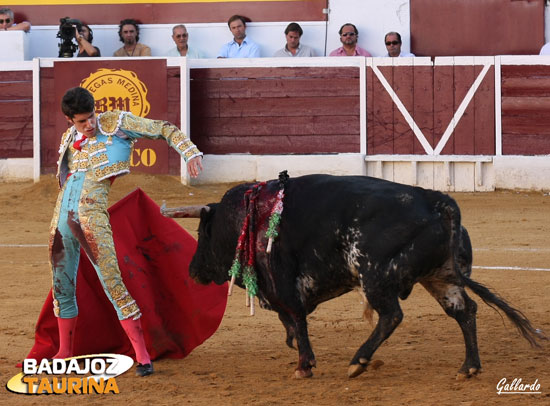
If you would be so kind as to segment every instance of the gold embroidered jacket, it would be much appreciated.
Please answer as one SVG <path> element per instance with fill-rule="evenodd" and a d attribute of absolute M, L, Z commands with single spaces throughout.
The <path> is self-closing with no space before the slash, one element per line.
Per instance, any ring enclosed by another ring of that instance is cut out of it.
<path fill-rule="evenodd" d="M 163 139 L 187 161 L 202 154 L 186 135 L 171 123 L 160 120 L 153 120 L 136 116 L 131 113 L 116 110 L 99 114 L 97 118 L 97 127 L 95 136 L 81 143 L 81 150 L 76 149 L 73 145 L 77 132 L 74 126 L 68 129 L 62 136 L 59 152 L 57 175 L 60 186 L 62 186 L 70 173 L 93 171 L 94 178 L 98 181 L 114 176 L 126 174 L 130 171 L 130 160 L 134 143 L 138 138 Z"/>

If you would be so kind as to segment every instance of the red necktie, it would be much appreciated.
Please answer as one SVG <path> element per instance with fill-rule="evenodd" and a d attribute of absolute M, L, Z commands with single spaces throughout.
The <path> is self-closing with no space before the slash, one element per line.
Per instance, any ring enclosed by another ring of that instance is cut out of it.
<path fill-rule="evenodd" d="M 83 134 L 82 133 L 82 137 L 78 140 L 73 143 L 73 148 L 74 148 L 80 151 L 81 149 L 81 144 L 88 138 Z"/>

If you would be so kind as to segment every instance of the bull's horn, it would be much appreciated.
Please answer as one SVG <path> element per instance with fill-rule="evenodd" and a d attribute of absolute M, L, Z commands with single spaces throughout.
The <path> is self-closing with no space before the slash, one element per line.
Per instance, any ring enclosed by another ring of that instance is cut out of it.
<path fill-rule="evenodd" d="M 210 207 L 205 205 L 197 206 L 189 206 L 174 208 L 167 208 L 164 200 L 160 210 L 161 214 L 166 217 L 175 218 L 199 218 L 202 209 L 209 211 Z"/>

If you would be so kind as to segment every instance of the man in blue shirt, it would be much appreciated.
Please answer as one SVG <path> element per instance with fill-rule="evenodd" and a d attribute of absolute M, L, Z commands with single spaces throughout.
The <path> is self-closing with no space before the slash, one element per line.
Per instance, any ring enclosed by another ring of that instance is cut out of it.
<path fill-rule="evenodd" d="M 249 58 L 260 57 L 260 49 L 258 45 L 247 37 L 246 39 L 246 23 L 245 18 L 239 15 L 233 15 L 228 21 L 228 26 L 234 37 L 233 40 L 223 46 L 220 50 L 217 57 L 220 58 Z"/>

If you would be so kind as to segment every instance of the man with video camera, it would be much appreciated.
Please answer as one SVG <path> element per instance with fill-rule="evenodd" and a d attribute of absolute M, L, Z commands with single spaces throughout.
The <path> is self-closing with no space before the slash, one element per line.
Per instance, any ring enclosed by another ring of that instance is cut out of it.
<path fill-rule="evenodd" d="M 101 53 L 98 47 L 92 45 L 93 37 L 93 32 L 91 28 L 86 24 L 82 24 L 81 28 L 75 35 L 79 47 L 79 51 L 76 57 L 100 57 Z"/>
<path fill-rule="evenodd" d="M 100 56 L 100 50 L 92 45 L 91 43 L 93 39 L 93 32 L 87 24 L 83 24 L 79 19 L 71 19 L 68 17 L 60 18 L 60 25 L 57 37 L 61 39 L 59 46 L 59 57 L 64 57 L 69 58 L 73 56 L 78 47 L 78 52 L 77 57 L 89 57 Z M 73 38 L 77 40 L 78 46 L 73 43 Z"/>

